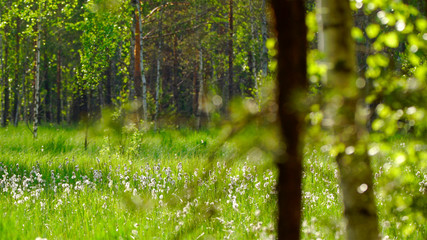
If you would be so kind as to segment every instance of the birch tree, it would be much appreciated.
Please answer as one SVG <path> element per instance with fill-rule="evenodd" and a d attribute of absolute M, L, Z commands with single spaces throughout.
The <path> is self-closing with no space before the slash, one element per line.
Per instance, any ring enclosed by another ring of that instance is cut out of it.
<path fill-rule="evenodd" d="M 353 24 L 349 1 L 335 0 L 319 0 L 318 9 L 321 19 L 320 29 L 323 33 L 323 47 L 326 58 L 327 72 L 326 78 L 328 90 L 334 95 L 327 106 L 330 110 L 329 124 L 333 128 L 335 135 L 335 153 L 340 175 L 340 186 L 342 190 L 344 203 L 344 215 L 347 222 L 347 239 L 358 240 L 378 239 L 378 220 L 373 190 L 373 179 L 369 156 L 366 150 L 366 115 L 362 112 L 360 94 L 357 87 L 355 44 L 351 36 L 351 31 Z"/>
<path fill-rule="evenodd" d="M 139 66 L 141 73 L 142 93 L 142 98 L 143 116 L 143 120 L 147 122 L 148 116 L 147 95 L 147 84 L 146 80 L 145 75 L 143 60 L 143 36 L 142 31 L 143 33 L 142 24 L 143 24 L 142 20 L 143 16 L 142 7 L 140 2 L 136 0 L 136 6 L 138 15 L 137 16 L 137 20 L 139 24 L 139 42 L 140 48 L 139 55 Z"/>
<path fill-rule="evenodd" d="M 36 72 L 35 76 L 34 93 L 34 105 L 33 126 L 33 134 L 34 138 L 38 138 L 38 126 L 39 112 L 38 112 L 40 101 L 39 102 L 40 94 L 40 59 L 41 53 L 40 55 L 41 39 L 41 16 L 39 15 L 38 21 L 37 24 L 37 34 L 36 61 Z M 41 7 L 39 4 L 39 13 L 40 15 L 41 13 Z"/>
<path fill-rule="evenodd" d="M 157 127 L 157 123 L 160 110 L 160 99 L 161 81 L 161 77 L 162 47 L 162 40 L 163 42 L 162 33 L 162 26 L 163 10 L 164 6 L 162 6 L 161 7 L 158 19 L 158 30 L 159 34 L 158 41 L 157 62 L 156 82 L 155 103 L 155 119 L 156 129 Z M 163 1 L 162 0 L 162 5 L 163 5 Z"/>

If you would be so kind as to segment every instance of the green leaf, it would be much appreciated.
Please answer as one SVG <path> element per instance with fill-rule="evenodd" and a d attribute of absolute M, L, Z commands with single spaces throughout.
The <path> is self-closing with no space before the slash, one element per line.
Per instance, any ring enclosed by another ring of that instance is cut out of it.
<path fill-rule="evenodd" d="M 421 66 L 417 68 L 415 72 L 415 77 L 420 80 L 423 81 L 426 79 L 427 73 L 427 66 Z"/>
<path fill-rule="evenodd" d="M 376 24 L 370 24 L 370 25 L 366 27 L 366 33 L 368 37 L 372 39 L 373 38 L 377 37 L 380 31 L 381 30 L 380 25 Z"/>
<path fill-rule="evenodd" d="M 363 41 L 364 40 L 364 36 L 362 31 L 361 29 L 357 27 L 353 27 L 351 33 L 351 34 L 353 38 L 354 39 L 359 42 Z"/>
<path fill-rule="evenodd" d="M 395 31 L 387 33 L 384 36 L 384 41 L 385 45 L 391 48 L 397 48 L 399 45 L 399 40 L 398 35 Z"/>
<path fill-rule="evenodd" d="M 417 19 L 415 24 L 416 24 L 417 27 L 420 32 L 422 32 L 426 30 L 427 28 L 427 20 L 425 19 L 420 19 L 422 18 L 418 19 Z"/>
<path fill-rule="evenodd" d="M 266 42 L 266 47 L 271 50 L 272 49 L 274 49 L 276 43 L 276 39 L 274 38 L 268 38 Z"/>
<path fill-rule="evenodd" d="M 421 61 L 421 59 L 415 54 L 412 53 L 408 55 L 408 58 L 412 65 L 413 64 L 415 66 L 416 66 L 420 65 Z"/>
<path fill-rule="evenodd" d="M 381 129 L 384 125 L 384 121 L 381 119 L 375 119 L 372 124 L 372 129 L 375 131 L 377 131 Z"/>

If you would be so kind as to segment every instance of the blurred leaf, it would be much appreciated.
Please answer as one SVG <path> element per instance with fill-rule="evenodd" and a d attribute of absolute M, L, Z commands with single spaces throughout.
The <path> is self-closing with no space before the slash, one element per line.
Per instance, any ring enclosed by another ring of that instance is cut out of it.
<path fill-rule="evenodd" d="M 357 27 L 353 27 L 351 33 L 351 34 L 353 38 L 354 39 L 359 42 L 362 42 L 364 40 L 364 36 L 362 31 L 361 29 Z"/>
<path fill-rule="evenodd" d="M 399 45 L 399 40 L 398 35 L 395 31 L 387 33 L 384 36 L 384 41 L 385 45 L 391 48 L 397 48 Z"/>
<path fill-rule="evenodd" d="M 370 24 L 370 25 L 366 27 L 366 33 L 368 37 L 372 39 L 373 38 L 377 37 L 380 32 L 381 28 L 380 30 L 380 25 L 376 24 Z"/>
<path fill-rule="evenodd" d="M 417 28 L 420 32 L 424 32 L 427 28 L 427 20 L 423 18 L 418 18 L 420 19 L 417 19 L 415 23 L 417 27 Z"/>

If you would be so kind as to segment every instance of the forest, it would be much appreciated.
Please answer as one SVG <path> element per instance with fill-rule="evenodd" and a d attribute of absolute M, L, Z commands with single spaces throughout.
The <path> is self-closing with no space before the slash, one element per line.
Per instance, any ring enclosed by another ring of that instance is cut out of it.
<path fill-rule="evenodd" d="M 0 215 L 0 239 L 346 239 L 350 240 L 427 239 L 427 9 L 427 1 L 417 0 L 36 0 L 0 0 Z"/>

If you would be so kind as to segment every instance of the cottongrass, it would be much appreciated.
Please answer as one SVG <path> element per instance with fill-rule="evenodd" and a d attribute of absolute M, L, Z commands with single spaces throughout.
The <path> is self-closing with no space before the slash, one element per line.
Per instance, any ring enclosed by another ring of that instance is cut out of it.
<path fill-rule="evenodd" d="M 275 175 L 270 169 L 259 174 L 255 166 L 250 166 L 246 163 L 241 166 L 228 167 L 226 163 L 219 162 L 209 169 L 192 169 L 180 162 L 174 166 L 163 166 L 159 163 L 136 166 L 132 163 L 114 166 L 106 162 L 98 161 L 99 168 L 84 169 L 67 161 L 63 165 L 50 169 L 41 169 L 38 163 L 26 169 L 17 165 L 0 164 L 0 201 L 4 220 L 18 217 L 12 222 L 0 221 L 2 225 L 15 231 L 8 234 L 14 238 L 36 239 L 41 237 L 50 239 L 105 238 L 142 239 L 169 239 L 221 238 L 234 239 L 242 237 L 256 239 L 274 238 L 275 184 Z"/>

